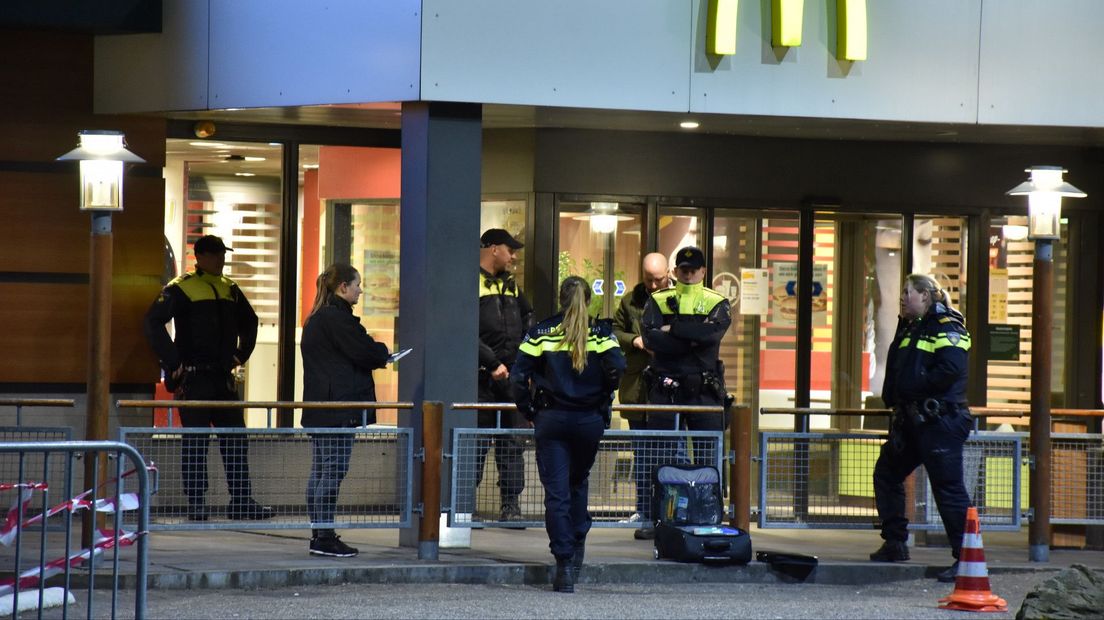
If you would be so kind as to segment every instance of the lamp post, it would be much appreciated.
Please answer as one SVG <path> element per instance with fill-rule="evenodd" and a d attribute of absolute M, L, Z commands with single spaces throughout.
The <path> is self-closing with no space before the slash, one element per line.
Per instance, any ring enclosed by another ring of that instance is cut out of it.
<path fill-rule="evenodd" d="M 1060 221 L 1061 201 L 1063 197 L 1084 198 L 1086 194 L 1063 180 L 1064 169 L 1056 166 L 1034 166 L 1026 170 L 1031 178 L 1006 192 L 1010 196 L 1027 195 L 1029 203 L 1029 222 L 1027 238 L 1035 242 L 1032 291 L 1032 358 L 1030 382 L 1030 446 L 1033 459 L 1029 489 L 1030 504 L 1033 512 L 1029 524 L 1029 560 L 1035 562 L 1049 562 L 1051 485 L 1050 399 L 1051 395 L 1053 296 L 1053 243 L 1060 238 Z"/>
<path fill-rule="evenodd" d="M 91 212 L 87 386 L 86 440 L 107 440 L 108 432 L 110 387 L 111 313 L 111 285 L 113 254 L 112 213 L 123 210 L 123 181 L 124 163 L 141 163 L 146 161 L 125 148 L 124 134 L 116 131 L 87 130 L 79 132 L 79 147 L 59 157 L 57 161 L 80 161 L 80 210 Z M 105 462 L 97 469 L 96 454 L 88 454 L 85 459 L 85 484 L 89 485 L 106 471 Z M 91 541 L 93 520 L 88 512 L 85 517 L 82 537 L 86 547 Z"/>

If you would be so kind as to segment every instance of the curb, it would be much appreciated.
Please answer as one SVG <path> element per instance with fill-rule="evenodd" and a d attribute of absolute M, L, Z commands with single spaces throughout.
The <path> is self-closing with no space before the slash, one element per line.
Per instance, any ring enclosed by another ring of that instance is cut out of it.
<path fill-rule="evenodd" d="M 346 583 L 373 584 L 429 584 L 434 583 L 533 585 L 550 584 L 553 565 L 541 563 L 483 563 L 451 564 L 385 565 L 362 567 L 327 567 L 260 570 L 208 571 L 150 574 L 146 586 L 152 590 L 203 589 L 271 589 L 296 586 L 335 585 Z M 832 585 L 864 585 L 930 578 L 946 567 L 916 564 L 820 563 L 803 582 L 771 569 L 768 564 L 754 561 L 746 565 L 719 566 L 668 562 L 587 564 L 578 584 L 674 583 L 810 583 Z M 990 574 L 1007 574 L 1056 571 L 1057 567 L 1008 566 L 990 570 Z M 133 590 L 136 584 L 135 575 L 120 575 L 119 588 Z"/>

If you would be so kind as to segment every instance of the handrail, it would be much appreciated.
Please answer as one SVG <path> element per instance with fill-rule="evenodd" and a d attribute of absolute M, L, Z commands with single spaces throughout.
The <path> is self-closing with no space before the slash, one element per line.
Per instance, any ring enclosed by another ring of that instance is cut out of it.
<path fill-rule="evenodd" d="M 13 406 L 20 407 L 24 406 L 33 407 L 57 406 L 64 407 L 74 407 L 76 402 L 72 399 L 53 399 L 31 398 L 0 398 L 0 407 L 5 406 Z"/>
<path fill-rule="evenodd" d="M 178 400 L 120 400 L 116 402 L 117 407 L 192 408 L 271 408 L 294 409 L 414 409 L 414 403 L 405 401 L 397 402 L 363 401 L 245 401 Z"/>
<path fill-rule="evenodd" d="M 894 412 L 890 409 L 845 409 L 787 408 L 760 408 L 761 414 L 808 415 L 859 416 L 889 416 Z M 1010 417 L 1025 418 L 1030 417 L 1030 411 L 1023 409 L 1009 409 L 969 406 L 971 415 L 978 418 L 1001 417 Z M 1079 417 L 1104 417 L 1104 410 L 1096 409 L 1051 409 L 1052 415 Z"/>
<path fill-rule="evenodd" d="M 648 404 L 618 404 L 611 407 L 614 412 L 665 412 L 688 413 L 724 413 L 724 407 L 717 405 L 712 406 L 702 405 L 670 405 Z M 454 410 L 474 410 L 478 411 L 489 410 L 517 410 L 515 403 L 452 403 L 450 407 Z M 733 404 L 733 408 L 742 407 L 746 405 Z"/>
<path fill-rule="evenodd" d="M 0 398 L 0 406 L 12 406 L 16 407 L 16 426 L 22 426 L 22 407 L 47 407 L 51 406 L 66 407 L 74 407 L 76 402 L 72 399 L 53 399 L 31 398 Z"/>

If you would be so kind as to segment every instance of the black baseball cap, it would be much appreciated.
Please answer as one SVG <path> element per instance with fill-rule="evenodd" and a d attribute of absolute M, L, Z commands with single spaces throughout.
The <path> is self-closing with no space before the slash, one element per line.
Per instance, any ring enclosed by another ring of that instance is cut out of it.
<path fill-rule="evenodd" d="M 688 246 L 679 250 L 676 256 L 675 261 L 676 267 L 687 267 L 695 270 L 705 266 L 705 258 L 702 250 L 693 246 Z"/>
<path fill-rule="evenodd" d="M 481 247 L 489 247 L 495 245 L 504 244 L 513 249 L 520 249 L 524 247 L 522 243 L 518 241 L 505 230 L 500 228 L 492 228 L 484 232 L 480 239 Z"/>
<path fill-rule="evenodd" d="M 233 251 L 233 249 L 226 246 L 220 237 L 213 235 L 206 235 L 195 241 L 193 249 L 195 254 L 223 253 L 227 251 Z"/>

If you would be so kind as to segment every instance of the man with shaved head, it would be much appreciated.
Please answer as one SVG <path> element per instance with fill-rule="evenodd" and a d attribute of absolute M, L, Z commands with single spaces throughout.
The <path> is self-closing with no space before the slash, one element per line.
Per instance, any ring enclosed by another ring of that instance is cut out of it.
<path fill-rule="evenodd" d="M 642 337 L 641 318 L 646 304 L 652 293 L 670 287 L 670 276 L 667 258 L 661 253 L 649 253 L 644 257 L 642 265 L 643 280 L 633 288 L 630 294 L 623 297 L 614 316 L 614 332 L 626 357 L 628 365 L 619 389 L 619 401 L 623 404 L 642 404 L 647 402 L 647 391 L 642 375 L 650 360 L 650 352 L 645 348 Z M 633 475 L 636 491 L 636 512 L 627 520 L 643 525 L 633 535 L 638 539 L 649 539 L 654 537 L 650 516 L 650 468 L 643 457 L 643 441 L 633 440 Z M 646 414 L 623 412 L 622 416 L 633 430 L 643 430 L 647 428 Z"/>

